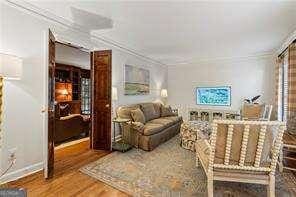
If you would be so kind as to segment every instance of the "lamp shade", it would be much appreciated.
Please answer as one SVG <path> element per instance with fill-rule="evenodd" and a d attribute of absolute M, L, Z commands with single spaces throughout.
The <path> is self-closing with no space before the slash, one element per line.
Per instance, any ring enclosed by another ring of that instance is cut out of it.
<path fill-rule="evenodd" d="M 168 94 L 167 89 L 162 89 L 161 92 L 161 97 L 165 97 L 164 98 L 168 97 Z"/>
<path fill-rule="evenodd" d="M 117 99 L 118 101 L 118 92 L 116 87 L 112 87 L 112 100 L 116 101 Z"/>
<path fill-rule="evenodd" d="M 11 55 L 0 53 L 0 76 L 6 79 L 20 79 L 22 74 L 22 60 L 18 57 Z"/>

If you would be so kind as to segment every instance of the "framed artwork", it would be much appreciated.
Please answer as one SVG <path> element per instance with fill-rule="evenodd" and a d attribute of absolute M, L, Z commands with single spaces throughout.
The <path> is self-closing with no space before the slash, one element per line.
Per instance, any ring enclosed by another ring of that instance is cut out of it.
<path fill-rule="evenodd" d="M 145 95 L 150 93 L 150 72 L 148 69 L 140 68 L 135 66 L 129 65 L 125 65 L 124 70 L 124 94 L 127 95 Z"/>
<path fill-rule="evenodd" d="M 197 87 L 196 90 L 196 103 L 199 105 L 207 105 L 226 106 L 230 106 L 231 104 L 231 87 L 229 86 L 219 86 L 217 87 Z"/>

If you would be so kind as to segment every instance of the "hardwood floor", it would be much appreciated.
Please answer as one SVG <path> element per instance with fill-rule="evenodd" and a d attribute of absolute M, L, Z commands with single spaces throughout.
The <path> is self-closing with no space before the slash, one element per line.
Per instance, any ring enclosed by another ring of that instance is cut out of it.
<path fill-rule="evenodd" d="M 43 172 L 39 172 L 29 176 L 13 182 L 8 183 L 9 188 L 26 188 L 28 193 L 28 197 L 32 197 L 39 196 L 37 197 L 48 196 L 57 197 L 61 196 L 65 197 L 70 196 L 103 197 L 124 197 L 128 196 L 128 195 L 105 184 L 91 177 L 86 175 L 79 172 L 79 168 L 108 154 L 110 152 L 100 151 L 94 151 L 89 149 L 89 141 L 84 141 L 84 142 L 61 149 L 55 151 L 55 169 L 54 178 L 48 180 L 44 180 L 43 176 Z"/>
<path fill-rule="evenodd" d="M 8 184 L 9 188 L 23 188 L 27 189 L 28 195 L 29 197 L 34 196 L 80 196 L 86 196 L 119 197 L 128 196 L 128 195 L 105 184 L 97 180 L 79 172 L 79 168 L 108 154 L 110 152 L 102 151 L 94 151 L 89 149 L 89 141 L 86 141 L 61 149 L 55 151 L 55 165 L 54 178 L 48 180 L 44 180 L 43 176 L 43 172 L 39 172 Z"/>

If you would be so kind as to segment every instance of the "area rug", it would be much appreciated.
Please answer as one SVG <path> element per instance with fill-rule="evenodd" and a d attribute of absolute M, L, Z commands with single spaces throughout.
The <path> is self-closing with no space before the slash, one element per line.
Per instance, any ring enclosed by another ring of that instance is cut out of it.
<path fill-rule="evenodd" d="M 125 153 L 114 152 L 100 159 L 81 168 L 80 171 L 132 196 L 174 197 L 207 196 L 206 177 L 204 171 L 200 168 L 195 167 L 195 153 L 180 147 L 178 136 L 174 138 L 150 152 L 142 151 L 143 150 L 133 149 Z M 214 184 L 214 192 L 215 196 L 226 196 L 233 197 L 238 196 L 242 197 L 247 196 L 266 196 L 266 187 L 260 185 L 215 181 Z M 296 186 L 296 181 L 293 173 L 286 173 L 282 174 L 277 174 L 276 181 L 276 196 L 295 196 Z"/>

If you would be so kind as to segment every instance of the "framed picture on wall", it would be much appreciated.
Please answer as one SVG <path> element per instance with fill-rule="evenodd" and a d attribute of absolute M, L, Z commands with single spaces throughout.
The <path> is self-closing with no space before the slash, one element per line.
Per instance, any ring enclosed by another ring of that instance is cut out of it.
<path fill-rule="evenodd" d="M 197 105 L 202 105 L 221 106 L 230 106 L 231 104 L 231 87 L 229 86 L 218 86 L 216 87 L 197 87 L 196 90 L 196 101 Z"/>
<path fill-rule="evenodd" d="M 135 66 L 129 65 L 125 65 L 124 68 L 124 94 L 127 95 L 146 95 L 150 93 L 150 72 L 148 69 L 140 68 Z"/>

